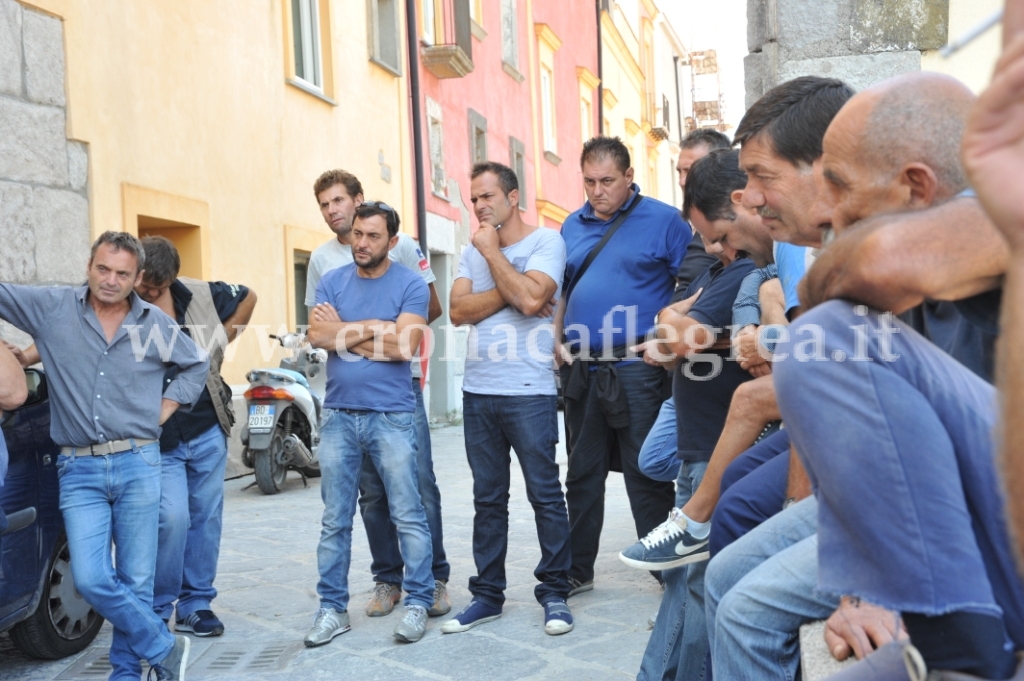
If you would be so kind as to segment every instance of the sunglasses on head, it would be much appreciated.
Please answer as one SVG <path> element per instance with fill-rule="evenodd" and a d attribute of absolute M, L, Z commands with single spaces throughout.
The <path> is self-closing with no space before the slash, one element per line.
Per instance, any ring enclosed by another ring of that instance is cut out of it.
<path fill-rule="evenodd" d="M 395 209 L 383 202 L 379 201 L 370 200 L 368 201 L 363 201 L 359 206 L 366 206 L 372 208 L 376 208 L 391 213 L 396 213 Z"/>

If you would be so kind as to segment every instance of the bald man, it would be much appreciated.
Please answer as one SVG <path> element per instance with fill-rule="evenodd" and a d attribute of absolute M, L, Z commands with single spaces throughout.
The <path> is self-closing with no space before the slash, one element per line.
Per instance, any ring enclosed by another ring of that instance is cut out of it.
<path fill-rule="evenodd" d="M 956 151 L 972 95 L 954 80 L 926 73 L 889 80 L 852 98 L 830 124 L 824 139 L 822 157 L 815 167 L 819 182 L 817 198 L 800 206 L 811 224 L 830 224 L 841 235 L 824 250 L 804 283 L 800 302 L 809 309 L 834 297 L 901 312 L 929 298 L 963 301 L 965 310 L 984 303 L 969 297 L 995 286 L 1001 242 L 973 198 L 955 198 L 966 186 Z M 801 623 L 826 616 L 838 601 L 826 594 L 855 594 L 901 611 L 902 603 L 864 589 L 864 583 L 833 578 L 818 585 L 820 539 L 823 578 L 829 578 L 828 564 L 841 571 L 852 562 L 826 558 L 855 545 L 849 539 L 829 537 L 827 518 L 833 505 L 816 473 L 817 497 L 783 511 L 722 552 L 708 567 L 707 582 L 708 619 L 713 622 L 712 651 L 716 673 L 729 678 L 783 679 L 797 667 L 796 633 Z M 867 509 L 890 509 L 906 496 L 873 477 L 893 467 L 878 452 L 890 452 L 877 440 L 890 431 L 877 423 L 881 415 L 867 413 L 879 398 L 870 396 L 872 370 L 890 371 L 909 363 L 907 351 L 897 363 L 879 361 L 869 354 L 912 338 L 984 388 L 987 384 L 906 327 L 885 336 L 853 329 L 880 315 L 836 301 L 821 308 L 841 307 L 843 323 L 799 320 L 789 333 L 794 342 L 776 351 L 790 355 L 775 363 L 776 387 L 787 385 L 786 427 L 805 460 L 837 462 L 847 477 L 837 483 L 858 491 L 862 483 L 886 500 L 841 507 L 854 515 L 853 525 L 902 530 L 905 523 L 870 517 Z M 829 647 L 843 658 L 852 652 L 862 656 L 898 636 L 895 617 L 854 598 L 847 598 L 829 622 Z M 992 350 L 984 331 L 949 309 L 959 320 L 955 336 L 943 342 L 942 348 L 981 373 Z M 884 547 L 871 545 L 872 551 L 897 550 L 907 542 L 886 536 Z M 822 340 L 815 345 L 806 342 L 816 331 L 806 324 L 819 324 Z M 833 353 L 845 343 L 844 362 L 835 361 Z M 830 361 L 800 361 L 807 353 Z M 904 670 L 899 650 L 895 651 L 896 670 Z M 911 434 L 914 419 L 900 414 Z M 856 221 L 875 215 L 890 214 L 853 226 Z M 818 518 L 826 530 L 813 535 Z M 814 373 L 834 372 L 827 379 Z"/>
<path fill-rule="evenodd" d="M 913 645 L 908 656 L 921 679 L 930 668 L 938 679 L 1009 679 L 1016 669 L 1014 650 L 1024 650 L 1024 586 L 1014 567 L 1000 485 L 994 461 L 995 390 L 992 385 L 884 310 L 902 312 L 927 298 L 953 301 L 964 320 L 968 348 L 953 345 L 967 363 L 992 350 L 977 335 L 997 333 L 1001 275 L 1006 269 L 1005 243 L 972 198 L 965 197 L 966 180 L 959 158 L 959 141 L 974 97 L 961 83 L 939 74 L 918 73 L 890 79 L 855 96 L 836 116 L 825 135 L 816 218 L 828 217 L 840 237 L 825 249 L 801 286 L 801 302 L 807 312 L 794 323 L 789 341 L 778 344 L 774 375 L 781 413 L 813 484 L 818 505 L 818 586 L 821 592 L 852 594 L 900 613 Z M 928 212 L 855 224 L 878 213 L 924 210 Z M 807 338 L 818 338 L 808 359 L 808 347 L 799 348 Z M 847 604 L 852 612 L 861 601 L 853 599 Z"/>

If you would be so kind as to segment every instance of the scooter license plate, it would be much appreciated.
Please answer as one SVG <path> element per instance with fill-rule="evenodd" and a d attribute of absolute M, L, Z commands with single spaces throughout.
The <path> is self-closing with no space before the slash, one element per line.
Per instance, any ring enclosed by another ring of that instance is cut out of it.
<path fill-rule="evenodd" d="M 256 404 L 249 407 L 248 425 L 250 433 L 265 433 L 270 431 L 274 426 L 275 405 L 266 405 Z"/>

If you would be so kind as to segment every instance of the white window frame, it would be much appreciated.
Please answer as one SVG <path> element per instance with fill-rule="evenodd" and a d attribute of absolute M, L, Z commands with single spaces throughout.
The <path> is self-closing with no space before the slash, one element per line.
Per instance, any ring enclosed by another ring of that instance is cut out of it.
<path fill-rule="evenodd" d="M 544 149 L 553 153 L 557 153 L 557 129 L 555 124 L 554 77 L 552 70 L 542 63 L 540 70 L 541 101 Z"/>
<path fill-rule="evenodd" d="M 322 52 L 320 42 L 320 27 L 319 0 L 291 0 L 293 22 L 295 18 L 295 9 L 298 8 L 298 25 L 293 27 L 293 39 L 297 38 L 298 42 L 295 46 L 296 56 L 302 55 L 301 62 L 297 57 L 295 65 L 295 77 L 319 91 L 323 92 L 323 81 Z M 311 67 L 312 73 L 306 68 Z"/>

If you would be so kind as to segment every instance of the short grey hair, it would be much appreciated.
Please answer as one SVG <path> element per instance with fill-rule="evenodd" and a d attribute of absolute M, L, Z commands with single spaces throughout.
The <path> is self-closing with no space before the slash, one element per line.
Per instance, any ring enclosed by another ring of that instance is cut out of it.
<path fill-rule="evenodd" d="M 916 74 L 900 78 L 882 91 L 864 126 L 860 147 L 864 155 L 863 162 L 874 167 L 878 173 L 894 177 L 906 163 L 914 161 L 927 165 L 935 174 L 943 193 L 953 195 L 967 188 L 968 184 L 961 160 L 961 141 L 974 97 L 966 88 L 947 78 Z"/>
<path fill-rule="evenodd" d="M 136 274 L 144 269 L 145 263 L 145 251 L 141 241 L 136 236 L 126 232 L 104 231 L 96 240 L 91 247 L 90 260 L 91 264 L 100 245 L 107 244 L 113 247 L 115 251 L 119 251 L 123 250 L 133 254 L 136 258 L 137 264 Z"/>

